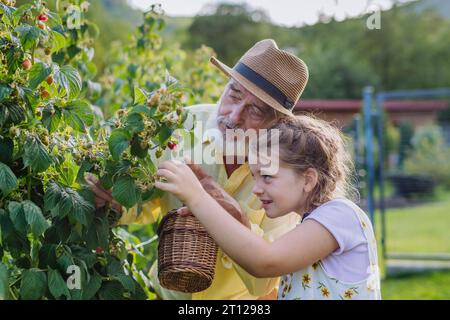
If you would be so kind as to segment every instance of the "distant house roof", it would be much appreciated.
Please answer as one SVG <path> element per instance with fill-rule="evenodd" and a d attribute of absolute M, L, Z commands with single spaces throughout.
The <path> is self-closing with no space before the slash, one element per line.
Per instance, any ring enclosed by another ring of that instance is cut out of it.
<path fill-rule="evenodd" d="M 295 105 L 294 111 L 338 111 L 359 112 L 362 106 L 362 100 L 331 100 L 309 99 L 302 99 Z M 409 111 L 426 112 L 443 110 L 449 106 L 449 102 L 444 100 L 416 100 L 412 101 L 408 100 L 399 100 L 397 101 L 387 101 L 383 103 L 383 106 L 386 110 L 394 112 Z"/>

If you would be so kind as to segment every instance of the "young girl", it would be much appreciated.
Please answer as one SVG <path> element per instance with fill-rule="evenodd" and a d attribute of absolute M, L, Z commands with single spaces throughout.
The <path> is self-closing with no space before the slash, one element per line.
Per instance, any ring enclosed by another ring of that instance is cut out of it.
<path fill-rule="evenodd" d="M 203 189 L 198 179 L 187 165 L 177 161 L 167 161 L 160 166 L 157 174 L 167 180 L 158 182 L 155 186 L 176 195 L 202 223 L 221 248 L 238 264 L 256 277 L 273 277 L 282 275 L 278 295 L 278 299 L 380 299 L 380 292 L 376 243 L 370 221 L 362 210 L 344 196 L 348 187 L 349 157 L 345 150 L 344 143 L 339 131 L 323 121 L 300 115 L 277 125 L 270 130 L 279 130 L 279 168 L 277 173 L 269 175 L 260 164 L 249 164 L 255 181 L 253 192 L 260 200 L 268 218 L 276 218 L 294 211 L 302 217 L 302 222 L 293 230 L 271 243 L 266 242 L 232 217 Z"/>

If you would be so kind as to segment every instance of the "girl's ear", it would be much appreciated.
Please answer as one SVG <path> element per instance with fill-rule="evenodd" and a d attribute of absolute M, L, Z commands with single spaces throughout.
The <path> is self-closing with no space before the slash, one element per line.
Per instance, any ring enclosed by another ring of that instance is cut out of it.
<path fill-rule="evenodd" d="M 314 189 L 318 182 L 318 173 L 316 169 L 310 168 L 305 171 L 304 171 L 303 175 L 305 180 L 304 189 L 304 191 L 308 193 L 312 191 Z"/>

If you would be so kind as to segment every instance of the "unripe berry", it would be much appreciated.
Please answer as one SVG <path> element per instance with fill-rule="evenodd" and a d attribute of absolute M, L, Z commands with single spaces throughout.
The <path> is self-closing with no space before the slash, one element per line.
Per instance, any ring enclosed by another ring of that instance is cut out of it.
<path fill-rule="evenodd" d="M 47 136 L 42 136 L 41 139 L 42 143 L 47 146 L 49 145 L 49 137 Z"/>
<path fill-rule="evenodd" d="M 29 70 L 31 68 L 32 64 L 30 60 L 29 59 L 25 59 L 22 63 L 22 68 L 25 70 Z"/>

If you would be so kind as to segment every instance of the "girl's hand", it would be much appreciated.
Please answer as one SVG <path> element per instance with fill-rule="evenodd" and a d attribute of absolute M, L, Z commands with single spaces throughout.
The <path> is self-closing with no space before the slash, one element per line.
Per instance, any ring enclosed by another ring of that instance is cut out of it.
<path fill-rule="evenodd" d="M 166 179 L 166 182 L 158 181 L 155 183 L 155 187 L 174 194 L 181 202 L 188 204 L 193 202 L 198 197 L 206 193 L 197 177 L 187 165 L 179 161 L 174 160 L 170 160 L 164 162 L 160 165 L 156 174 L 158 176 Z"/>

